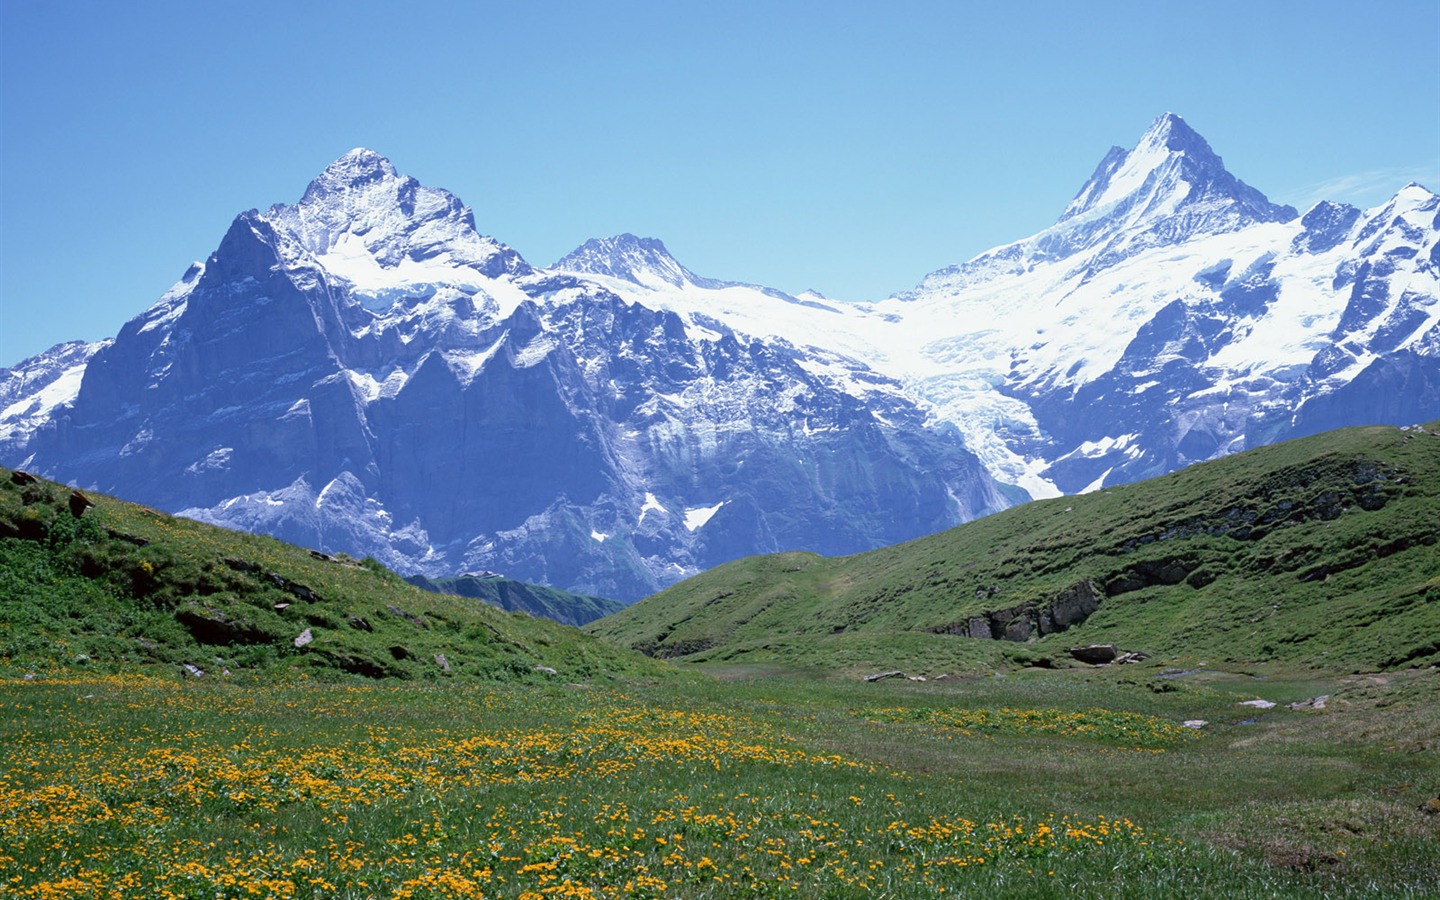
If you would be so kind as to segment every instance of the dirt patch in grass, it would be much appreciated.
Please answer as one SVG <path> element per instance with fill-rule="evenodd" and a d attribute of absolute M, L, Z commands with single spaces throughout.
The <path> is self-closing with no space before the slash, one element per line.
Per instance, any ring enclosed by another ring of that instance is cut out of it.
<path fill-rule="evenodd" d="M 1412 846 L 1432 849 L 1419 855 L 1434 860 L 1434 844 L 1440 837 L 1440 823 L 1422 814 L 1415 806 L 1382 795 L 1372 798 L 1325 801 L 1274 806 L 1253 806 L 1242 812 L 1232 829 L 1215 830 L 1204 836 L 1212 844 L 1259 858 L 1271 865 L 1300 872 L 1344 875 L 1354 864 L 1364 868 L 1365 859 L 1379 847 Z M 1418 864 L 1424 864 L 1421 859 L 1410 857 Z"/>

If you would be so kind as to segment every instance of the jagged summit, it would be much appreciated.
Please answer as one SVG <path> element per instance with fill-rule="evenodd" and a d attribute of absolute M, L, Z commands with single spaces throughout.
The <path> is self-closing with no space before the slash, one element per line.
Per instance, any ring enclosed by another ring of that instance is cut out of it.
<path fill-rule="evenodd" d="M 1223 163 L 1202 136 L 1196 132 L 1178 115 L 1166 112 L 1154 121 L 1132 150 L 1112 145 L 1090 178 L 1063 212 L 1058 221 L 1063 222 L 1119 200 L 1141 185 L 1150 174 L 1170 160 L 1172 154 L 1192 155 L 1202 166 L 1223 169 Z"/>
<path fill-rule="evenodd" d="M 1180 245 L 1197 237 L 1234 232 L 1256 224 L 1290 222 L 1299 216 L 1293 207 L 1272 203 L 1264 194 L 1232 175 L 1204 138 L 1175 113 L 1159 115 L 1132 149 L 1112 147 L 1054 225 L 1024 240 L 997 247 L 966 262 L 929 274 L 917 290 L 896 295 L 907 300 L 926 290 L 952 290 L 996 278 L 1020 275 L 1038 264 L 1062 262 L 1092 274 L 1152 248 Z"/>
<path fill-rule="evenodd" d="M 1212 217 L 1205 230 L 1229 230 L 1236 226 L 1263 221 L 1288 221 L 1298 214 L 1292 207 L 1273 204 L 1260 192 L 1232 175 L 1204 138 L 1175 113 L 1159 115 L 1130 152 L 1113 146 L 1090 178 L 1060 216 L 1058 223 L 1097 216 L 1122 217 L 1132 225 L 1151 223 L 1182 212 L 1187 207 L 1204 206 L 1219 217 Z"/>
<path fill-rule="evenodd" d="M 458 197 L 446 190 L 424 186 L 414 178 L 400 173 L 388 158 L 373 150 L 356 147 L 334 161 L 310 183 L 297 205 L 281 204 L 272 207 L 263 215 L 273 226 L 290 234 L 328 270 L 351 281 L 364 281 L 370 268 L 393 269 L 406 263 L 433 263 L 457 269 L 468 269 L 490 278 L 528 273 L 532 269 L 513 249 L 477 232 L 472 212 Z"/>
<path fill-rule="evenodd" d="M 333 194 L 400 177 L 396 169 L 389 159 L 375 151 L 358 146 L 344 154 L 333 162 L 309 185 L 301 202 L 313 201 Z"/>
<path fill-rule="evenodd" d="M 688 285 L 703 287 L 722 287 L 721 282 L 696 275 L 678 262 L 659 239 L 623 233 L 609 238 L 590 239 L 555 263 L 551 268 L 568 272 L 612 277 L 650 289 L 682 288 Z"/>
<path fill-rule="evenodd" d="M 1219 164 L 1220 160 L 1203 136 L 1196 131 L 1180 116 L 1172 112 L 1167 112 L 1157 117 L 1137 144 L 1137 148 L 1149 145 L 1163 146 L 1169 151 L 1186 153 L 1191 155 L 1210 159 Z"/>

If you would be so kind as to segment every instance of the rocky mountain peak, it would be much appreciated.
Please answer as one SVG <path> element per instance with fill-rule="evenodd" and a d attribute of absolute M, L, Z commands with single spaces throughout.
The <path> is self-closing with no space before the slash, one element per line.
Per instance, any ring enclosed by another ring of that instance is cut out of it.
<path fill-rule="evenodd" d="M 373 151 L 359 147 L 334 160 L 308 187 L 298 204 L 272 206 L 266 217 L 289 225 L 311 252 L 328 253 L 346 234 L 361 237 L 368 246 L 414 229 L 420 223 L 445 221 L 456 237 L 475 227 L 470 212 L 452 193 L 422 186 L 415 178 L 400 174 L 388 159 Z"/>
<path fill-rule="evenodd" d="M 1218 163 L 1219 159 L 1204 138 L 1190 126 L 1177 114 L 1167 112 L 1156 118 L 1137 145 L 1137 149 L 1146 146 L 1163 146 L 1167 151 L 1184 153 Z"/>
<path fill-rule="evenodd" d="M 400 177 L 391 161 L 375 151 L 365 148 L 354 148 L 334 161 L 309 185 L 301 202 L 314 202 L 338 193 L 355 190 Z"/>
<path fill-rule="evenodd" d="M 590 239 L 555 263 L 551 268 L 568 272 L 612 277 L 651 289 L 678 288 L 688 285 L 708 286 L 712 280 L 697 276 L 678 262 L 659 239 L 625 233 L 608 238 Z"/>
<path fill-rule="evenodd" d="M 488 277 L 529 273 L 531 267 L 512 249 L 477 232 L 471 210 L 447 190 L 424 186 L 414 178 L 400 173 L 386 157 L 370 149 L 356 147 L 331 163 L 308 187 L 298 204 L 272 206 L 263 217 L 291 236 L 330 271 L 351 281 L 366 280 L 376 266 L 387 271 L 405 263 L 437 262 L 451 268 L 461 267 L 475 270 Z"/>
<path fill-rule="evenodd" d="M 1156 247 L 1177 246 L 1202 236 L 1234 232 L 1256 224 L 1292 221 L 1299 216 L 1294 207 L 1272 204 L 1265 195 L 1232 175 L 1207 141 L 1177 114 L 1166 113 L 1156 118 L 1133 148 L 1112 147 L 1054 225 L 1026 239 L 992 249 L 964 263 L 931 273 L 916 290 L 897 294 L 900 299 L 912 299 L 930 290 L 955 290 L 984 281 L 1021 274 L 1039 263 L 1064 262 L 1092 274 Z"/>
<path fill-rule="evenodd" d="M 1263 194 L 1233 176 L 1205 139 L 1177 114 L 1166 113 L 1156 118 L 1131 151 L 1113 146 L 1087 182 L 1063 212 L 1058 223 L 1104 216 L 1122 216 L 1132 220 L 1129 224 L 1148 224 L 1197 204 L 1229 207 L 1235 214 L 1235 224 L 1262 221 L 1286 221 L 1298 215 L 1292 207 L 1273 205 Z"/>

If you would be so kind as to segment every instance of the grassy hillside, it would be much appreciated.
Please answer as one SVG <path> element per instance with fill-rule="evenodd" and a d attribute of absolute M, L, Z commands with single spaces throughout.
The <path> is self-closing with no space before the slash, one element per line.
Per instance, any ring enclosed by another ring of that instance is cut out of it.
<path fill-rule="evenodd" d="M 0 663 L 37 670 L 79 665 L 107 671 L 127 666 L 155 665 L 210 676 L 296 670 L 322 676 L 575 681 L 665 675 L 671 669 L 548 620 L 498 610 L 483 602 L 422 591 L 375 563 L 315 553 L 268 538 L 228 531 L 94 494 L 83 495 L 93 506 L 86 509 L 69 488 L 0 468 Z"/>
<path fill-rule="evenodd" d="M 847 672 L 894 666 L 919 675 L 979 668 L 1005 660 L 1060 665 L 1071 646 L 1103 641 L 1176 659 L 1290 662 L 1343 670 L 1416 666 L 1440 662 L 1440 422 L 1419 428 L 1354 428 L 1246 452 L 1149 481 L 1025 505 L 907 544 L 840 559 L 797 553 L 745 559 L 711 570 L 586 627 L 592 633 L 656 656 L 708 662 L 765 662 Z M 1011 640 L 968 637 L 977 633 Z"/>
<path fill-rule="evenodd" d="M 572 593 L 551 587 L 532 584 L 496 575 L 467 575 L 445 578 L 432 578 L 416 575 L 405 578 L 408 582 L 429 591 L 480 600 L 505 610 L 521 612 L 571 625 L 579 626 L 624 608 L 624 603 L 606 598 Z"/>

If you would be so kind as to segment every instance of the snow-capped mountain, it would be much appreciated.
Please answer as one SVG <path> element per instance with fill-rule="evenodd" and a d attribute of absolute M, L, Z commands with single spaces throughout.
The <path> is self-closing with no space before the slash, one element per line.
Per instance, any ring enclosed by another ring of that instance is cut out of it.
<path fill-rule="evenodd" d="M 23 445 L 34 431 L 49 421 L 56 408 L 74 400 L 90 358 L 110 342 L 106 341 L 91 343 L 75 341 L 60 344 L 37 356 L 23 361 L 11 369 L 0 368 L 0 445 Z"/>
<path fill-rule="evenodd" d="M 1372 211 L 1324 202 L 1300 216 L 1231 175 L 1206 141 L 1177 115 L 1159 116 L 1131 151 L 1113 147 L 1052 227 L 927 276 L 917 288 L 868 304 L 784 302 L 741 286 L 680 286 L 655 279 L 605 280 L 606 287 L 630 299 L 688 316 L 712 316 L 753 333 L 781 338 L 801 347 L 834 349 L 899 382 L 928 408 L 933 421 L 955 426 L 997 479 L 1042 497 L 1160 474 L 1198 460 L 1317 430 L 1367 422 L 1405 423 L 1440 416 L 1440 292 L 1436 194 L 1412 184 Z"/>
<path fill-rule="evenodd" d="M 604 276 L 654 290 L 695 288 L 712 289 L 726 287 L 727 283 L 697 276 L 674 258 L 659 239 L 638 237 L 627 233 L 615 237 L 589 240 L 554 264 L 551 269 L 583 275 Z"/>
<path fill-rule="evenodd" d="M 1160 116 L 1131 152 L 1112 150 L 1053 227 L 927 277 L 918 288 L 870 307 L 893 326 L 884 340 L 896 365 L 878 367 L 912 382 L 941 419 L 955 422 L 995 473 L 1036 493 L 1073 492 L 1171 471 L 1186 464 L 1316 429 L 1366 422 L 1408 422 L 1440 414 L 1436 399 L 1440 306 L 1436 217 L 1440 198 L 1415 184 L 1402 188 L 1389 203 L 1365 212 L 1324 202 L 1300 217 L 1230 175 L 1208 145 L 1176 115 Z M 1357 402 L 1375 383 L 1402 383 L 1405 389 Z"/>
<path fill-rule="evenodd" d="M 1204 139 L 1175 114 L 1166 114 L 1157 119 L 1130 152 L 1113 146 L 1055 224 L 1028 239 L 996 248 L 967 262 L 930 274 L 916 290 L 900 296 L 906 299 L 937 292 L 956 291 L 1002 277 L 1023 276 L 1038 265 L 1084 256 L 1087 269 L 1093 272 L 1119 263 L 1149 248 L 1181 244 L 1200 235 L 1228 233 L 1256 224 L 1289 221 L 1297 216 L 1293 207 L 1272 205 L 1263 194 L 1231 175 Z"/>
<path fill-rule="evenodd" d="M 346 153 L 313 182 L 299 203 L 241 214 L 213 253 L 108 343 L 63 345 L 0 373 L 0 461 L 218 523 L 273 533 L 310 546 L 374 555 L 402 571 L 440 575 L 485 568 L 582 592 L 632 599 L 702 568 L 745 554 L 786 548 L 845 554 L 933 531 L 1023 498 L 1089 490 L 1298 434 L 1358 423 L 1406 423 L 1440 417 L 1440 197 L 1415 184 L 1370 211 L 1324 202 L 1300 215 L 1242 182 L 1180 117 L 1165 114 L 1128 150 L 1113 147 L 1053 226 L 925 277 L 916 288 L 873 303 L 853 303 L 695 275 L 654 239 L 627 235 L 589 241 L 545 270 L 476 230 L 471 212 L 448 192 L 419 185 L 371 150 Z"/>
<path fill-rule="evenodd" d="M 477 233 L 470 211 L 448 192 L 420 186 L 374 152 L 358 149 L 340 158 L 310 185 L 299 203 L 240 214 L 213 254 L 104 345 L 63 347 L 5 373 L 7 439 L 0 447 L 5 462 L 215 523 L 264 532 L 320 549 L 372 555 L 403 571 L 442 575 L 480 568 L 628 601 L 719 562 L 758 552 L 803 548 L 835 555 L 896 542 L 999 508 L 1009 502 L 953 432 L 925 427 L 925 414 L 898 384 L 839 354 L 812 355 L 779 340 L 625 301 L 596 282 L 531 268 L 512 248 Z"/>
<path fill-rule="evenodd" d="M 1259 223 L 1288 221 L 1296 216 L 1294 208 L 1272 204 L 1262 193 L 1234 177 L 1204 139 L 1178 116 L 1168 112 L 1156 120 L 1130 152 L 1113 146 L 1090 179 L 1063 212 L 1056 226 L 1047 236 L 1057 238 L 1055 255 L 1066 255 L 1107 242 L 1121 241 L 1100 258 L 1111 260 L 1129 250 L 1186 240 L 1196 235 L 1224 233 Z"/>

